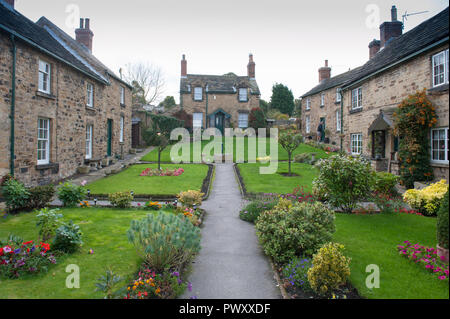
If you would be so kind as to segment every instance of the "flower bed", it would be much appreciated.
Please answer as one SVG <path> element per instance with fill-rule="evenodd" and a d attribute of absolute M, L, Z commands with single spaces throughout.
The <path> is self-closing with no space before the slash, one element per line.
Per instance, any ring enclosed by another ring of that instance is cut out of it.
<path fill-rule="evenodd" d="M 10 240 L 6 245 L 0 245 L 0 278 L 6 278 L 15 279 L 27 274 L 34 274 L 43 271 L 47 271 L 49 265 L 56 264 L 56 257 L 50 252 L 50 245 L 46 243 L 42 242 L 38 245 L 36 245 L 31 241 L 24 242 L 20 245 Z"/>
<path fill-rule="evenodd" d="M 172 169 L 168 169 L 162 170 L 151 168 L 147 168 L 143 170 L 139 176 L 179 176 L 183 174 L 184 173 L 184 169 L 182 168 Z"/>
<path fill-rule="evenodd" d="M 442 257 L 438 257 L 436 248 L 427 247 L 419 244 L 413 244 L 408 241 L 404 241 L 404 245 L 398 245 L 397 248 L 400 255 L 405 257 L 424 267 L 429 271 L 437 275 L 440 280 L 448 280 L 449 276 L 449 269 L 448 264 L 444 264 L 442 261 L 444 260 L 443 255 Z"/>

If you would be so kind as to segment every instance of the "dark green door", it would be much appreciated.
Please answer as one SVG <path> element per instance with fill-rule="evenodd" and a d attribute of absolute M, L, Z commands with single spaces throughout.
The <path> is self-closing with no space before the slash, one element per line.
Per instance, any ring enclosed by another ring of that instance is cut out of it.
<path fill-rule="evenodd" d="M 216 120 L 215 127 L 218 128 L 220 130 L 222 135 L 224 134 L 224 114 L 220 112 L 215 115 L 215 122 Z"/>
<path fill-rule="evenodd" d="M 113 120 L 109 119 L 107 121 L 107 156 L 111 156 L 112 154 L 112 121 Z"/>

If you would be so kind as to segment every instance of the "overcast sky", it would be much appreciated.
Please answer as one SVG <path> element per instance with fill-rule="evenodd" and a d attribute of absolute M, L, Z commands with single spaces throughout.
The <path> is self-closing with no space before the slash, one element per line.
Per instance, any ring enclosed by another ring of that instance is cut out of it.
<path fill-rule="evenodd" d="M 295 97 L 300 96 L 318 83 L 318 69 L 327 58 L 332 69 L 332 76 L 356 67 L 366 62 L 369 54 L 368 43 L 375 38 L 379 39 L 379 24 L 390 19 L 390 9 L 392 5 L 397 5 L 399 21 L 405 12 L 411 13 L 423 11 L 429 12 L 407 17 L 404 33 L 447 7 L 450 1 L 442 0 L 343 0 L 339 1 L 325 0 L 302 1 L 298 0 L 151 0 L 16 0 L 16 9 L 35 22 L 43 15 L 74 37 L 74 21 L 79 20 L 76 16 L 78 9 L 82 18 L 91 18 L 91 28 L 94 32 L 93 53 L 105 64 L 116 72 L 130 62 L 147 62 L 162 67 L 167 83 L 164 95 L 173 95 L 178 103 L 181 54 L 185 54 L 188 61 L 188 73 L 199 74 L 222 74 L 233 72 L 239 75 L 246 75 L 249 52 L 253 53 L 256 66 L 256 78 L 264 100 L 270 100 L 272 85 L 277 82 L 287 85 L 293 92 Z"/>

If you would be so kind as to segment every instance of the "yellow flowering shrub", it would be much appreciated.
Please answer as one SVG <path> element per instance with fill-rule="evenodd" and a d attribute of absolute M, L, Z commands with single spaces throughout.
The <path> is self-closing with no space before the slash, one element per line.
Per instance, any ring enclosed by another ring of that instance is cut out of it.
<path fill-rule="evenodd" d="M 331 242 L 321 247 L 317 253 L 313 257 L 312 263 L 313 265 L 308 271 L 308 280 L 312 289 L 317 293 L 322 295 L 326 295 L 331 293 L 346 283 L 348 278 L 350 275 L 350 259 L 343 254 L 344 245 L 337 243 L 331 243 Z"/>
<path fill-rule="evenodd" d="M 289 211 L 289 210 L 293 205 L 291 200 L 280 197 L 277 204 L 274 208 L 274 209 L 284 211 Z"/>
<path fill-rule="evenodd" d="M 177 196 L 178 200 L 185 206 L 189 207 L 193 207 L 195 205 L 201 205 L 203 197 L 205 194 L 201 192 L 194 190 L 187 190 L 189 191 L 182 192 L 178 195 Z"/>
<path fill-rule="evenodd" d="M 427 187 L 421 190 L 414 189 L 410 189 L 405 192 L 403 196 L 404 201 L 414 208 L 418 210 L 423 214 L 429 216 L 435 216 L 440 206 L 442 200 L 448 190 L 449 186 L 444 179 Z"/>

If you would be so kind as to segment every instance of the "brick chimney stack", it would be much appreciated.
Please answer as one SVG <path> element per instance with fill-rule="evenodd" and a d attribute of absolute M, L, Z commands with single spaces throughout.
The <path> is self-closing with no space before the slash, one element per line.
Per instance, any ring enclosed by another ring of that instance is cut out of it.
<path fill-rule="evenodd" d="M 76 37 L 76 41 L 84 45 L 88 48 L 91 53 L 92 51 L 93 38 L 94 34 L 90 29 L 90 19 L 88 18 L 85 19 L 81 18 L 80 21 L 80 28 L 75 30 Z"/>
<path fill-rule="evenodd" d="M 397 9 L 395 5 L 391 7 L 391 21 L 385 22 L 384 23 L 380 25 L 380 47 L 382 48 L 393 38 L 398 37 L 402 35 L 403 27 L 403 23 L 397 20 Z"/>
<path fill-rule="evenodd" d="M 328 60 L 325 60 L 325 66 L 320 68 L 319 69 L 319 82 L 321 82 L 326 79 L 329 79 L 331 75 L 331 69 L 328 65 Z"/>
<path fill-rule="evenodd" d="M 15 0 L 5 0 L 5 2 L 9 4 L 13 9 L 15 5 Z"/>
<path fill-rule="evenodd" d="M 378 53 L 380 49 L 380 40 L 377 40 L 375 39 L 370 42 L 368 48 L 369 46 L 369 59 L 370 59 Z"/>
<path fill-rule="evenodd" d="M 186 78 L 187 76 L 187 60 L 185 58 L 185 54 L 182 55 L 181 66 L 181 78 Z"/>
<path fill-rule="evenodd" d="M 251 52 L 249 55 L 249 62 L 247 66 L 248 76 L 251 79 L 255 79 L 255 62 L 253 60 L 253 55 Z"/>

